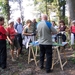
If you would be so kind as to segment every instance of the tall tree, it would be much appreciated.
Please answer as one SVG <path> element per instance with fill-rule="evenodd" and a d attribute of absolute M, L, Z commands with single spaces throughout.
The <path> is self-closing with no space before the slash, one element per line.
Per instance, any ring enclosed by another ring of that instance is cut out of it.
<path fill-rule="evenodd" d="M 6 20 L 7 22 L 10 18 L 10 9 L 9 4 L 9 0 L 0 0 L 0 5 L 3 16 L 7 19 Z"/>
<path fill-rule="evenodd" d="M 43 9 L 42 10 L 45 8 L 44 12 L 45 11 L 46 14 L 49 15 L 50 12 L 56 12 L 58 17 L 59 17 L 59 19 L 65 19 L 65 4 L 66 4 L 66 1 L 65 0 L 35 0 L 35 3 L 38 4 L 39 2 L 41 2 L 38 8 L 42 6 Z M 43 4 L 43 1 L 45 4 Z M 51 11 L 49 12 L 49 11 Z"/>
<path fill-rule="evenodd" d="M 21 14 L 22 24 L 23 22 L 24 17 L 22 16 L 24 16 L 23 12 L 25 11 L 23 11 L 22 2 L 24 0 L 18 0 L 20 12 Z"/>
<path fill-rule="evenodd" d="M 54 0 L 53 3 L 53 5 L 56 7 L 54 8 L 58 10 L 56 10 L 57 16 L 59 17 L 59 21 L 61 19 L 65 19 L 65 7 L 66 1 L 64 0 Z"/>
<path fill-rule="evenodd" d="M 68 5 L 69 15 L 69 17 L 70 21 L 75 20 L 75 0 L 66 0 Z"/>
<path fill-rule="evenodd" d="M 52 0 L 34 0 L 34 5 L 40 4 L 39 5 L 39 9 L 40 7 L 39 11 L 43 13 L 46 13 L 48 16 L 48 6 L 47 5 L 52 2 L 54 1 Z M 42 10 L 42 8 L 43 8 L 43 9 Z"/>

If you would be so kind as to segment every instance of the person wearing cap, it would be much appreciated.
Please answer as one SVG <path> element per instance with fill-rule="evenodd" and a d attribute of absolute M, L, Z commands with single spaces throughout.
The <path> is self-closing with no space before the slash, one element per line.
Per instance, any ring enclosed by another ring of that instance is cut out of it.
<path fill-rule="evenodd" d="M 8 33 L 6 31 L 3 25 L 4 25 L 4 17 L 0 16 L 0 66 L 3 70 L 4 69 L 7 67 L 7 54 L 6 41 Z"/>
<path fill-rule="evenodd" d="M 17 58 L 19 56 L 20 50 L 21 48 L 18 41 L 16 37 L 17 33 L 17 32 L 14 27 L 14 21 L 13 20 L 9 20 L 8 23 L 9 26 L 7 27 L 7 31 L 9 35 L 8 37 L 7 35 L 7 39 L 9 39 L 10 46 L 11 50 L 11 53 L 12 61 L 15 61 L 14 56 L 14 47 L 16 47 L 17 51 Z"/>
<path fill-rule="evenodd" d="M 75 37 L 75 21 L 74 19 L 71 23 L 70 31 L 71 33 L 71 51 L 73 48 Z"/>

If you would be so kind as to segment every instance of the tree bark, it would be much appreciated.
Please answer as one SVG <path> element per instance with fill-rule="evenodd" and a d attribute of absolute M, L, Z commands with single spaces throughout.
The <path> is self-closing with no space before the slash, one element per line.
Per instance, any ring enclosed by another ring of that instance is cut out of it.
<path fill-rule="evenodd" d="M 6 7 L 4 8 L 5 10 L 5 14 L 7 21 L 10 19 L 10 9 L 9 4 L 9 0 L 5 0 L 4 3 Z"/>
<path fill-rule="evenodd" d="M 65 0 L 67 1 L 69 13 L 70 21 L 75 20 L 75 0 Z"/>

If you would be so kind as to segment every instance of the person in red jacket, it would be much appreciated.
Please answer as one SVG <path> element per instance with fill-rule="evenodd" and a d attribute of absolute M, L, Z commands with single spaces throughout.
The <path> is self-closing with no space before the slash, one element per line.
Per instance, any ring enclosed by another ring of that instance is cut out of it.
<path fill-rule="evenodd" d="M 3 69 L 5 69 L 7 65 L 7 52 L 6 43 L 7 35 L 6 37 L 7 33 L 3 25 L 4 25 L 4 17 L 0 16 L 0 67 Z"/>

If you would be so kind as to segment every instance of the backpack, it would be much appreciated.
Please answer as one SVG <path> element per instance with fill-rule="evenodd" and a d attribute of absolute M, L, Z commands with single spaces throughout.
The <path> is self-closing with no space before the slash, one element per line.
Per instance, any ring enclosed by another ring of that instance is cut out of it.
<path fill-rule="evenodd" d="M 17 29 L 18 24 L 16 22 L 15 27 L 16 31 Z"/>

